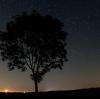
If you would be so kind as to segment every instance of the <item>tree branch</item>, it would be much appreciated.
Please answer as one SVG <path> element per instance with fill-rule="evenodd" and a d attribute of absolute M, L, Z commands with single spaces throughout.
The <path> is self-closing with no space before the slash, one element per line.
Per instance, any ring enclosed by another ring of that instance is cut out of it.
<path fill-rule="evenodd" d="M 31 66 L 29 64 L 27 59 L 25 58 L 27 57 L 24 58 L 26 63 L 30 70 L 32 70 Z"/>

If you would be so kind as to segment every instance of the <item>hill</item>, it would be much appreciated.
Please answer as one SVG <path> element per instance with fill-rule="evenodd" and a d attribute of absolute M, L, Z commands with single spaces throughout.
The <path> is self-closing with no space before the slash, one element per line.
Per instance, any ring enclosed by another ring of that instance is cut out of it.
<path fill-rule="evenodd" d="M 85 97 L 83 98 L 87 97 L 91 98 L 92 97 L 96 97 L 100 98 L 100 88 L 92 88 L 88 89 L 83 89 L 77 90 L 63 91 L 54 91 L 42 92 L 36 93 L 32 92 L 24 93 L 2 93 L 1 91 L 0 95 L 0 99 L 2 97 L 7 98 L 11 98 L 9 99 L 14 98 L 32 98 L 30 97 L 35 98 L 52 98 L 56 97 L 57 99 L 57 97 L 62 98 L 64 97 L 68 99 L 68 98 L 75 97 L 81 97 L 81 98 Z"/>

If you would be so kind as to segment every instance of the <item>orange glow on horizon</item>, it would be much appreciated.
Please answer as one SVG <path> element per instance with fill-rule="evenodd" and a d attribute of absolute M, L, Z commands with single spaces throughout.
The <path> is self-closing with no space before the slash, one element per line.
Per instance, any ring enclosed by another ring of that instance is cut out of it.
<path fill-rule="evenodd" d="M 5 89 L 4 92 L 7 93 L 10 91 L 7 89 Z"/>

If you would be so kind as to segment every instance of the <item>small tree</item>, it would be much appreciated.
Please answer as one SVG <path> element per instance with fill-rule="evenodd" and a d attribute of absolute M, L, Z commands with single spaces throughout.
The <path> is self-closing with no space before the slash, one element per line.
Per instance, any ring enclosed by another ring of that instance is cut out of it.
<path fill-rule="evenodd" d="M 44 75 L 52 69 L 56 69 L 57 68 L 62 69 L 63 64 L 66 59 L 66 48 L 65 50 L 66 41 L 65 43 L 66 37 L 66 33 L 62 30 L 63 26 L 63 24 L 57 19 L 50 16 L 42 16 L 34 10 L 31 14 L 28 14 L 28 15 L 24 13 L 25 14 L 15 16 L 12 21 L 10 21 L 7 25 L 7 31 L 5 32 L 1 32 L 0 37 L 0 51 L 2 58 L 3 61 L 7 61 L 7 62 L 9 69 L 9 70 L 13 70 L 16 68 L 20 69 L 23 71 L 30 69 L 31 71 L 31 77 L 33 81 L 34 79 L 35 88 L 35 92 L 38 92 L 38 84 L 42 79 Z"/>

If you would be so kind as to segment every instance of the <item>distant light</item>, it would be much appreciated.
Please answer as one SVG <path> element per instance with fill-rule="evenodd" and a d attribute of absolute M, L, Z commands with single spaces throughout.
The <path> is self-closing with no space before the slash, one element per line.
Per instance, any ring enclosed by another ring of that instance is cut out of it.
<path fill-rule="evenodd" d="M 52 90 L 48 88 L 47 90 L 46 88 L 46 91 L 50 91 Z"/>
<path fill-rule="evenodd" d="M 57 89 L 51 88 L 47 88 L 46 91 L 55 91 Z"/>
<path fill-rule="evenodd" d="M 5 89 L 4 92 L 7 93 L 10 91 L 7 89 Z"/>

